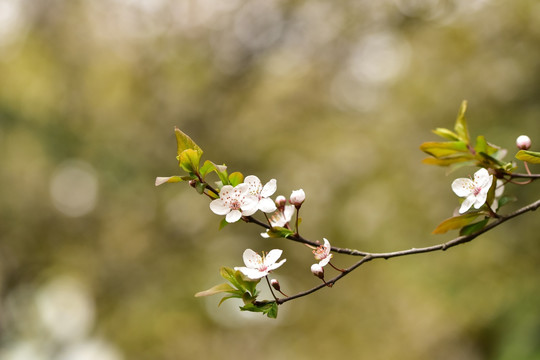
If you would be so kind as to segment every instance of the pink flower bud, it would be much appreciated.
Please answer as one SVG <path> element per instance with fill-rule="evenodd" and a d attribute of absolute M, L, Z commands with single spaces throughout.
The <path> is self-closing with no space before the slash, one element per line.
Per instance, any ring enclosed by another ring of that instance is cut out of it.
<path fill-rule="evenodd" d="M 317 264 L 313 264 L 311 267 L 311 272 L 316 276 L 319 278 L 324 280 L 324 269 L 321 265 Z"/>
<path fill-rule="evenodd" d="M 285 206 L 287 201 L 285 197 L 282 195 L 280 195 L 276 197 L 275 202 L 277 208 L 279 209 L 283 209 Z"/>
<path fill-rule="evenodd" d="M 278 291 L 280 291 L 281 288 L 280 287 L 279 281 L 276 279 L 271 279 L 271 284 L 274 289 Z"/>
<path fill-rule="evenodd" d="M 528 136 L 524 135 L 520 135 L 516 140 L 516 144 L 519 149 L 523 150 L 527 150 L 530 148 L 531 144 L 531 140 Z"/>
<path fill-rule="evenodd" d="M 305 199 L 305 194 L 303 190 L 304 189 L 301 189 L 293 191 L 290 197 L 290 203 L 294 205 L 297 209 L 298 208 L 301 206 Z"/>

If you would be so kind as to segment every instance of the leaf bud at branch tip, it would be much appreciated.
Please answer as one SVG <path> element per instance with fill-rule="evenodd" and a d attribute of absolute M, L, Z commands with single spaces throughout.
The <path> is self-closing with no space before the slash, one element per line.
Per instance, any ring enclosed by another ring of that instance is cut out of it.
<path fill-rule="evenodd" d="M 530 148 L 531 144 L 531 140 L 528 136 L 524 135 L 520 135 L 516 140 L 516 144 L 519 149 L 523 150 L 527 150 Z"/>

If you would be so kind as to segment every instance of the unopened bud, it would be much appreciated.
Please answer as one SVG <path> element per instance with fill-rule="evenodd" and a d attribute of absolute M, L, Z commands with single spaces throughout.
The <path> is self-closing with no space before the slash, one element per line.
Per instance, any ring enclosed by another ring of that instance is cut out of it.
<path fill-rule="evenodd" d="M 285 206 L 287 201 L 285 197 L 282 195 L 280 195 L 276 197 L 275 202 L 277 208 L 279 209 L 283 209 Z"/>
<path fill-rule="evenodd" d="M 303 190 L 304 189 L 301 189 L 293 191 L 290 197 L 290 203 L 296 207 L 297 208 L 299 208 L 305 200 L 305 194 Z"/>
<path fill-rule="evenodd" d="M 313 264 L 311 267 L 311 271 L 313 274 L 314 275 L 323 280 L 324 280 L 324 269 L 321 265 L 317 264 Z"/>
<path fill-rule="evenodd" d="M 193 179 L 189 181 L 189 185 L 194 188 L 195 188 L 197 184 L 197 180 Z"/>
<path fill-rule="evenodd" d="M 520 135 L 516 140 L 516 144 L 519 149 L 523 150 L 527 150 L 530 148 L 531 144 L 531 140 L 528 136 L 524 135 Z"/>
<path fill-rule="evenodd" d="M 281 288 L 280 287 L 279 281 L 276 279 L 271 279 L 271 284 L 274 289 L 278 291 L 280 291 Z"/>

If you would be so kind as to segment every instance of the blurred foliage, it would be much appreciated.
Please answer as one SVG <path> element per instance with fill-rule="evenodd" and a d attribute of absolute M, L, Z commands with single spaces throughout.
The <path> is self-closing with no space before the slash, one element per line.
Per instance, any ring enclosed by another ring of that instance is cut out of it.
<path fill-rule="evenodd" d="M 525 215 L 469 243 L 446 252 L 371 263 L 332 288 L 281 306 L 279 320 L 238 311 L 233 299 L 217 309 L 218 298 L 194 298 L 194 294 L 219 282 L 219 267 L 241 265 L 243 250 L 248 247 L 258 251 L 281 247 L 288 262 L 276 274 L 286 294 L 308 289 L 320 281 L 309 273 L 312 253 L 282 239 L 262 239 L 256 226 L 235 224 L 218 231 L 219 218 L 209 211 L 208 201 L 183 183 L 154 188 L 155 176 L 178 175 L 173 129 L 176 125 L 205 149 L 205 156 L 236 171 L 278 181 L 279 195 L 302 187 L 308 196 L 302 210 L 304 236 L 313 239 L 329 238 L 333 245 L 375 252 L 431 245 L 448 239 L 428 233 L 458 205 L 442 169 L 421 165 L 420 143 L 433 140 L 432 128 L 452 126 L 460 101 L 468 99 L 468 129 L 510 150 L 517 136 L 526 132 L 534 142 L 540 140 L 540 3 L 532 0 L 387 0 L 383 1 L 211 0 L 0 0 L 0 289 L 0 354 L 2 359 L 80 359 L 88 355 L 105 360 L 210 358 L 243 359 L 354 357 L 377 359 L 536 359 L 540 357 L 539 250 L 537 214 Z M 536 199 L 537 183 L 524 188 L 506 189 L 520 199 L 508 209 Z M 335 255 L 334 264 L 345 267 L 352 259 Z"/>

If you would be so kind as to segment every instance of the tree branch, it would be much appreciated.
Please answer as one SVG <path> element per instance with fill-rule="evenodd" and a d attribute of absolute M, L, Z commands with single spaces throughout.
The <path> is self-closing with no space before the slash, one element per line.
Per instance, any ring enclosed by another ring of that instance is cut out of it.
<path fill-rule="evenodd" d="M 399 251 L 383 253 L 369 253 L 361 252 L 356 250 L 342 249 L 344 253 L 352 255 L 360 255 L 364 257 L 337 276 L 326 282 L 332 285 L 351 272 L 365 263 L 375 259 L 385 259 L 416 254 L 432 252 L 441 250 L 444 251 L 452 247 L 471 241 L 480 235 L 498 226 L 506 221 L 530 211 L 534 211 L 540 207 L 540 200 L 538 200 L 509 214 L 498 218 L 497 220 L 475 233 L 469 235 L 461 236 L 444 243 L 428 247 L 419 248 L 415 248 Z M 308 290 L 285 298 L 280 298 L 276 300 L 279 305 L 289 301 L 308 295 L 326 287 L 325 283 Z"/>

